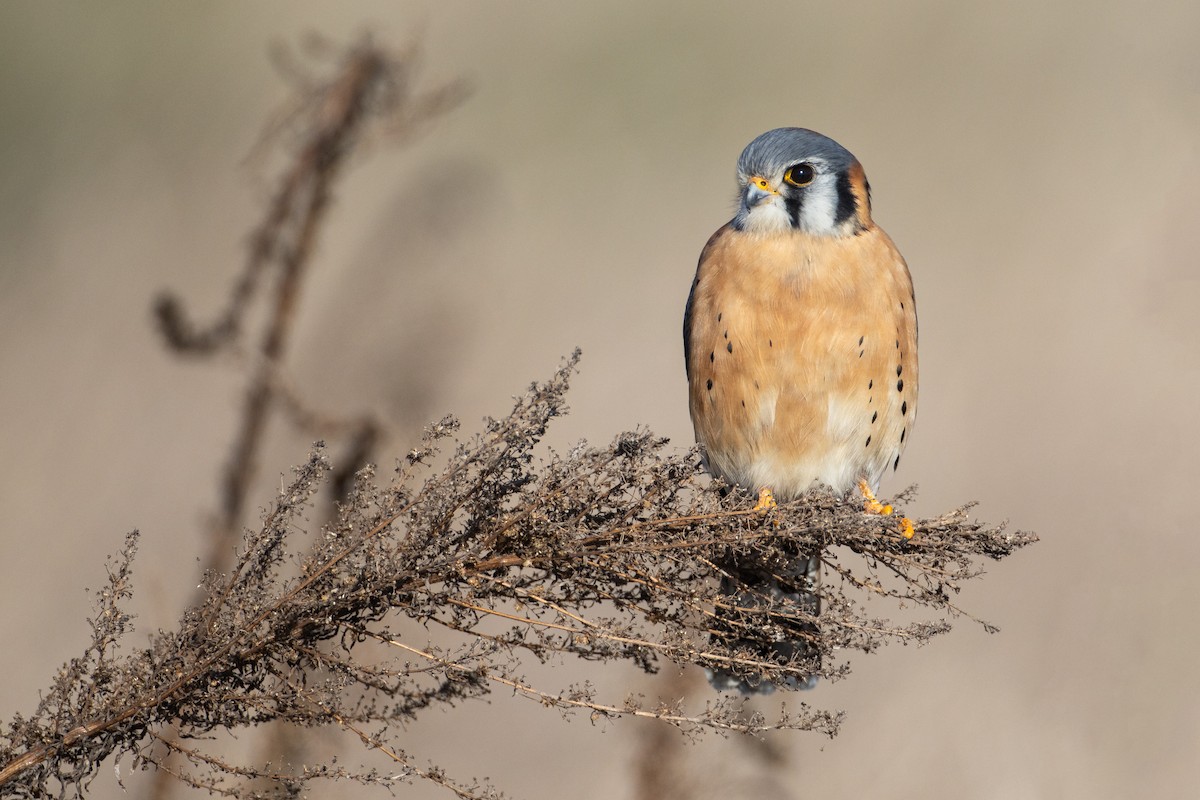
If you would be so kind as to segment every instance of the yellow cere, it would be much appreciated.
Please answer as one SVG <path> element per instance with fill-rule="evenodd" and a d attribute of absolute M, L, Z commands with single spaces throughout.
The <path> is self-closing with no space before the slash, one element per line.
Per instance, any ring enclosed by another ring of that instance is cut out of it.
<path fill-rule="evenodd" d="M 765 178 L 756 176 L 750 179 L 752 180 L 750 182 L 762 190 L 768 192 L 778 195 L 778 191 L 771 187 L 770 183 Z"/>

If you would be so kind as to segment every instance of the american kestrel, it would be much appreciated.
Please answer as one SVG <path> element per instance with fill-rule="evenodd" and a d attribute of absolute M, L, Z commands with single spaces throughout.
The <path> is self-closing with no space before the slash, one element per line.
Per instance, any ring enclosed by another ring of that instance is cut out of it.
<path fill-rule="evenodd" d="M 872 511 L 886 511 L 873 497 L 887 468 L 896 468 L 916 414 L 918 380 L 916 312 L 911 278 L 906 263 L 887 234 L 872 221 L 869 184 L 858 160 L 837 142 L 805 128 L 779 128 L 760 135 L 745 148 L 737 163 L 739 205 L 735 217 L 712 236 L 702 251 L 685 312 L 684 337 L 691 415 L 705 465 L 713 476 L 760 496 L 760 507 L 795 498 L 813 486 L 826 485 L 841 496 L 858 486 Z M 819 609 L 815 588 L 819 578 L 820 555 L 800 556 L 782 586 L 777 578 L 736 570 L 726 586 L 738 606 L 752 606 L 755 593 L 789 594 L 814 617 Z M 719 671 L 711 677 L 717 687 L 759 691 L 772 688 Z M 804 655 L 804 625 L 793 640 L 774 647 L 774 656 Z M 816 677 L 793 684 L 802 687 L 814 685 Z"/>

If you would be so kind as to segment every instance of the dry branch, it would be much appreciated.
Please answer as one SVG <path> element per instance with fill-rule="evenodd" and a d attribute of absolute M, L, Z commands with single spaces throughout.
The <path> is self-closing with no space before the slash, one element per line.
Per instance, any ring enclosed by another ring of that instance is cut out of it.
<path fill-rule="evenodd" d="M 232 571 L 207 576 L 207 601 L 186 613 L 175 631 L 158 633 L 151 647 L 118 659 L 112 651 L 129 626 L 120 604 L 128 596 L 135 534 L 113 566 L 93 624 L 96 640 L 84 656 L 66 665 L 34 716 L 13 721 L 0 747 L 0 789 L 22 797 L 79 790 L 110 755 L 133 754 L 144 766 L 171 749 L 189 764 L 184 781 L 229 796 L 257 796 L 243 784 L 247 775 L 298 783 L 342 777 L 378 784 L 431 776 L 461 797 L 483 796 L 489 789 L 458 784 L 437 770 L 419 767 L 394 739 L 364 731 L 409 719 L 431 705 L 479 698 L 499 687 L 558 711 L 581 710 L 594 717 L 650 717 L 687 730 L 756 733 L 780 728 L 835 733 L 841 715 L 800 706 L 772 720 L 745 714 L 741 700 L 719 697 L 706 687 L 688 702 L 599 697 L 588 684 L 556 690 L 533 686 L 521 676 L 522 652 L 538 658 L 628 662 L 650 673 L 666 662 L 759 672 L 777 684 L 812 665 L 761 660 L 783 624 L 805 614 L 784 596 L 737 610 L 738 646 L 712 627 L 714 608 L 732 609 L 716 588 L 729 556 L 785 566 L 791 553 L 823 548 L 827 565 L 844 580 L 826 580 L 818 641 L 825 678 L 842 678 L 846 666 L 831 660 L 835 649 L 869 652 L 890 641 L 926 642 L 960 613 L 950 600 L 964 581 L 979 575 L 981 559 L 999 559 L 1036 538 L 970 521 L 964 509 L 916 524 L 916 536 L 906 541 L 892 523 L 827 494 L 814 494 L 761 517 L 744 497 L 704 486 L 694 451 L 668 452 L 665 441 L 645 431 L 624 432 L 605 448 L 580 444 L 565 454 L 537 455 L 549 421 L 562 413 L 574 357 L 547 383 L 534 385 L 506 419 L 488 421 L 485 431 L 457 445 L 439 469 L 428 467 L 458 425 L 449 418 L 429 428 L 423 446 L 411 452 L 385 481 L 364 468 L 337 516 L 305 554 L 292 551 L 297 529 L 331 466 L 318 446 L 256 530 L 246 537 Z M 306 769 L 287 775 L 253 764 L 231 764 L 159 735 L 169 725 L 186 739 L 276 721 L 337 728 L 384 751 L 405 769 L 400 773 Z M 929 609 L 932 620 L 898 625 L 864 611 L 866 595 Z M 401 617 L 466 635 L 456 646 L 409 640 L 396 627 Z M 394 655 L 379 662 L 381 644 Z"/>

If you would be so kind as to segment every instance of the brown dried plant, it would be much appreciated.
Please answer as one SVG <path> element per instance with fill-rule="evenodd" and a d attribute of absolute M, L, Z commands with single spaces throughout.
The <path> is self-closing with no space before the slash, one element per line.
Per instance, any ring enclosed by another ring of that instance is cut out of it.
<path fill-rule="evenodd" d="M 213 794 L 242 798 L 298 795 L 316 782 L 344 780 L 391 789 L 400 783 L 428 780 L 463 798 L 498 797 L 493 787 L 459 780 L 410 752 L 402 727 L 428 709 L 476 700 L 500 690 L 569 716 L 647 718 L 691 734 L 805 730 L 834 735 L 842 715 L 801 704 L 770 719 L 705 686 L 678 700 L 602 696 L 590 683 L 551 687 L 523 676 L 530 659 L 555 664 L 578 660 L 656 671 L 665 665 L 688 665 L 761 675 L 773 684 L 818 670 L 827 681 L 847 676 L 844 652 L 870 652 L 889 642 L 924 644 L 962 613 L 952 599 L 987 559 L 1000 559 L 1037 538 L 969 520 L 966 507 L 915 524 L 915 537 L 904 539 L 891 519 L 861 513 L 859 506 L 819 491 L 762 516 L 744 496 L 708 484 L 694 450 L 674 450 L 646 429 L 618 434 L 606 447 L 581 444 L 557 454 L 541 444 L 551 420 L 562 414 L 578 351 L 547 382 L 532 385 L 509 415 L 462 439 L 450 417 L 426 429 L 422 443 L 381 476 L 372 466 L 352 471 L 331 520 L 319 526 L 306 521 L 319 489 L 336 479 L 323 443 L 316 446 L 258 523 L 243 534 L 231 564 L 209 563 L 198 600 L 171 630 L 158 631 L 143 648 L 131 645 L 132 620 L 127 612 L 138 533 L 109 561 L 107 586 L 98 593 L 91 645 L 62 668 L 31 716 L 15 715 L 0 735 L 0 795 L 18 797 L 83 796 L 104 762 L 127 760 Z M 281 287 L 268 321 L 230 474 L 221 537 L 238 531 L 258 436 L 267 406 L 285 402 L 276 378 L 298 286 L 337 165 L 358 139 L 358 125 L 408 67 L 367 43 L 352 50 L 310 105 L 309 136 L 263 224 L 228 315 L 208 331 L 193 331 L 176 300 L 162 303 L 159 321 L 178 349 L 198 352 L 220 347 L 237 336 L 244 308 L 267 262 L 282 266 Z M 352 768 L 339 763 L 277 764 L 231 759 L 216 737 L 272 723 L 339 732 L 374 753 Z M 781 593 L 722 593 L 723 564 L 754 565 L 762 575 L 786 575 L 795 553 L 822 551 L 826 577 L 819 617 Z M 811 639 L 802 660 L 771 660 L 772 644 L 800 629 Z M 925 609 L 928 619 L 899 623 L 876 616 L 879 608 Z M 435 95 L 403 109 L 441 109 L 451 95 Z"/>
<path fill-rule="evenodd" d="M 807 612 L 786 598 L 762 595 L 752 608 L 734 608 L 717 587 L 729 557 L 783 570 L 794 552 L 822 549 L 828 574 L 814 647 L 823 654 L 821 674 L 829 680 L 845 677 L 847 666 L 831 657 L 836 650 L 869 652 L 891 641 L 924 643 L 960 612 L 951 600 L 963 582 L 980 574 L 980 559 L 1004 557 L 1036 537 L 971 522 L 964 509 L 916 522 L 916 536 L 906 541 L 889 521 L 820 492 L 761 516 L 744 497 L 704 486 L 695 451 L 668 452 L 665 441 L 646 431 L 623 432 L 604 448 L 580 444 L 565 454 L 536 455 L 550 419 L 562 414 L 573 357 L 549 382 L 534 385 L 510 414 L 454 448 L 443 466 L 419 477 L 458 424 L 448 418 L 428 428 L 424 441 L 384 481 L 364 467 L 336 516 L 304 554 L 291 550 L 312 500 L 331 468 L 320 445 L 278 497 L 259 528 L 246 536 L 233 570 L 205 578 L 206 601 L 186 611 L 176 630 L 158 632 L 150 646 L 121 657 L 116 650 L 130 623 L 120 604 L 129 596 L 136 533 L 109 569 L 109 585 L 99 596 L 92 647 L 65 666 L 33 716 L 14 718 L 0 747 L 0 789 L 19 797 L 80 793 L 106 757 L 132 754 L 140 766 L 161 764 L 166 753 L 177 751 L 190 766 L 178 776 L 191 785 L 231 797 L 256 797 L 245 779 L 268 776 L 294 791 L 314 780 L 345 779 L 380 784 L 425 777 L 463 797 L 489 797 L 491 788 L 457 782 L 436 768 L 420 767 L 389 728 L 441 703 L 459 703 L 501 688 L 551 708 L 603 717 L 647 717 L 693 732 L 836 731 L 841 715 L 800 706 L 771 720 L 743 713 L 742 702 L 705 691 L 695 702 L 600 697 L 588 684 L 549 689 L 521 678 L 522 655 L 631 663 L 650 673 L 666 662 L 761 672 L 772 683 L 808 673 L 812 661 L 778 663 L 756 657 Z M 188 739 L 279 721 L 340 729 L 396 761 L 391 773 L 312 764 L 292 775 L 253 764 L 234 764 L 159 734 L 168 725 Z M 873 595 L 932 610 L 932 620 L 898 625 L 865 612 L 863 599 Z M 462 644 L 437 646 L 396 633 L 399 617 L 465 634 Z M 727 645 L 729 624 L 738 626 L 738 646 Z M 394 657 L 379 661 L 378 645 Z"/>

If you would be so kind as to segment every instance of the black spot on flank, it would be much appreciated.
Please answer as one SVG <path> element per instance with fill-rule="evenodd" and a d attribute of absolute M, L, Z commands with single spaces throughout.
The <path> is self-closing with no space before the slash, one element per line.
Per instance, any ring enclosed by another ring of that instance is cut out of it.
<path fill-rule="evenodd" d="M 864 354 L 865 351 L 860 351 L 859 357 L 862 358 Z"/>
<path fill-rule="evenodd" d="M 898 349 L 900 348 L 900 344 L 898 338 L 895 342 L 895 346 L 897 350 Z"/>
<path fill-rule="evenodd" d="M 743 399 L 741 402 L 741 407 L 743 408 L 747 407 L 745 406 L 745 402 Z M 903 441 L 903 438 L 902 439 Z"/>
<path fill-rule="evenodd" d="M 713 387 L 713 383 L 712 379 L 708 379 L 707 382 L 707 388 L 710 392 L 711 391 Z"/>
<path fill-rule="evenodd" d="M 906 428 L 902 430 L 901 436 L 900 438 L 900 442 L 903 443 L 905 439 L 906 433 Z"/>
<path fill-rule="evenodd" d="M 877 419 L 878 413 L 879 412 L 875 411 L 872 416 L 871 421 L 872 425 L 873 424 L 875 423 Z"/>
<path fill-rule="evenodd" d="M 722 321 L 723 313 L 724 312 L 719 312 L 718 314 L 717 321 L 720 322 Z"/>
<path fill-rule="evenodd" d="M 714 362 L 715 358 L 715 351 L 711 352 L 710 353 L 710 363 Z"/>
<path fill-rule="evenodd" d="M 871 379 L 869 380 L 868 389 L 872 389 L 873 387 L 873 379 Z"/>
<path fill-rule="evenodd" d="M 903 368 L 902 365 L 898 365 L 896 369 L 896 373 L 899 377 L 902 373 Z"/>
<path fill-rule="evenodd" d="M 729 353 L 733 353 L 733 349 L 732 342 L 728 342 L 726 348 Z"/>
<path fill-rule="evenodd" d="M 906 415 L 907 411 L 907 401 L 903 401 L 905 402 L 902 402 L 902 408 L 901 406 L 902 415 Z"/>
<path fill-rule="evenodd" d="M 893 467 L 894 471 L 898 469 L 899 457 L 900 459 L 899 455 L 897 455 L 894 462 Z"/>
<path fill-rule="evenodd" d="M 728 332 L 726 329 L 723 334 L 724 338 L 727 339 L 728 339 Z"/>
<path fill-rule="evenodd" d="M 905 305 L 903 301 L 901 301 L 900 306 L 903 311 L 905 309 Z"/>
<path fill-rule="evenodd" d="M 862 346 L 865 338 L 864 336 L 860 336 L 858 343 L 859 346 Z"/>
<path fill-rule="evenodd" d="M 872 437 L 868 436 L 866 440 L 865 447 L 869 447 L 871 442 Z"/>
<path fill-rule="evenodd" d="M 868 404 L 873 404 L 873 396 L 870 396 L 868 400 Z"/>
<path fill-rule="evenodd" d="M 896 387 L 898 392 L 902 392 L 903 391 L 904 383 L 902 379 L 901 379 L 897 381 Z"/>
<path fill-rule="evenodd" d="M 773 347 L 773 340 L 769 339 L 768 343 L 769 345 L 769 347 Z"/>

